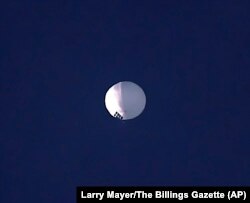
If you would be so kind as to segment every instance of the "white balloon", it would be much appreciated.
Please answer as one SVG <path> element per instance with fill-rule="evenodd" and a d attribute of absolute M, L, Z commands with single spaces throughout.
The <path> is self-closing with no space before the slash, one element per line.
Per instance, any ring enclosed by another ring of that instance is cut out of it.
<path fill-rule="evenodd" d="M 110 87 L 106 93 L 105 98 L 105 104 L 106 108 L 110 114 L 114 117 L 125 120 L 132 119 L 138 116 L 142 113 L 145 108 L 146 102 L 146 97 L 144 92 L 141 87 L 134 83 L 129 81 L 124 81 L 117 83 Z"/>

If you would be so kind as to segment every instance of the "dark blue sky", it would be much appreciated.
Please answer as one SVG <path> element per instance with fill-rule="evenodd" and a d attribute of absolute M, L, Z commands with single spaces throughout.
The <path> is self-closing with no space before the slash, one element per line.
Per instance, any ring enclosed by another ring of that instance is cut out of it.
<path fill-rule="evenodd" d="M 250 81 L 250 3 L 246 1 L 112 1 L 61 1 L 57 0 L 45 1 L 3 1 L 1 9 L 0 108 L 0 202 L 46 202 L 75 202 L 75 186 L 95 185 L 250 185 L 250 147 L 250 129 L 249 125 L 250 117 Z M 130 80 L 140 85 L 145 91 L 147 98 L 147 107 L 141 116 L 127 122 L 122 122 L 111 117 L 104 106 L 104 97 L 107 90 L 113 84 L 123 80 Z"/>

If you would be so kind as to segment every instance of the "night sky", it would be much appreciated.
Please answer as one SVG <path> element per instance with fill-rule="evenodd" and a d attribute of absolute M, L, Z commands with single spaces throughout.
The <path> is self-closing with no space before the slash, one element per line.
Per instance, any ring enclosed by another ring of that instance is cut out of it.
<path fill-rule="evenodd" d="M 24 0 L 3 1 L 0 8 L 1 35 L 0 64 L 0 202 L 16 203 L 75 202 L 76 186 L 200 186 L 226 186 L 250 185 L 250 81 L 250 1 L 176 1 L 158 0 L 150 1 L 110 0 L 68 1 L 50 0 L 40 1 Z M 142 87 L 147 97 L 147 103 L 144 112 L 136 119 L 124 121 L 113 118 L 105 108 L 104 99 L 106 92 L 113 84 L 123 80 L 133 81 Z"/>

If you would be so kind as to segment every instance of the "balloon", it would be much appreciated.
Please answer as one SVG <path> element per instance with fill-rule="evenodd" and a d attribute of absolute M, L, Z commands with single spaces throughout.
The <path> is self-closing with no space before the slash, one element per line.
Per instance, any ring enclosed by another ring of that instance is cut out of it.
<path fill-rule="evenodd" d="M 124 120 L 134 119 L 136 117 L 140 115 L 143 111 L 145 107 L 146 103 L 146 97 L 144 92 L 141 87 L 134 83 L 129 81 L 123 81 L 118 83 L 117 83 L 110 87 L 106 93 L 105 98 L 105 104 L 106 108 L 110 114 L 114 117 Z"/>

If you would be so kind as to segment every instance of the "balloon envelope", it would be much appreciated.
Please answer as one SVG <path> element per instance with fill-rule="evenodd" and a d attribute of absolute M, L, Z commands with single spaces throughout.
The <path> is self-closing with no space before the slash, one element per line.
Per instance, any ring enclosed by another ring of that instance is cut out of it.
<path fill-rule="evenodd" d="M 144 92 L 141 87 L 134 83 L 129 81 L 124 81 L 115 84 L 111 87 L 110 87 L 106 93 L 105 98 L 105 105 L 109 113 L 114 117 L 125 120 L 132 119 L 140 115 L 143 111 L 145 107 L 146 103 L 146 97 Z"/>

